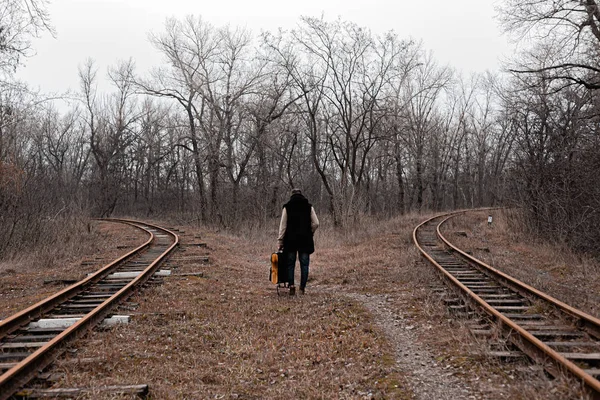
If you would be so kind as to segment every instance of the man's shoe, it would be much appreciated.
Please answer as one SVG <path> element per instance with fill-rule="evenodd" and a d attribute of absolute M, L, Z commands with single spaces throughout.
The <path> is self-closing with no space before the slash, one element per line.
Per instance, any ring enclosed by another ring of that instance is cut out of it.
<path fill-rule="evenodd" d="M 300 294 L 304 295 L 305 293 L 305 289 L 304 287 L 300 287 Z"/>
<path fill-rule="evenodd" d="M 296 290 L 294 286 L 290 286 L 289 291 L 289 295 L 291 296 L 295 295 L 295 292 Z"/>

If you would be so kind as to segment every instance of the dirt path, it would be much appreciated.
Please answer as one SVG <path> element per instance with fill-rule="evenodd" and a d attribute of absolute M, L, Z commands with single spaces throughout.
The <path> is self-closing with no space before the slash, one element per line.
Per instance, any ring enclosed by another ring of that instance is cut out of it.
<path fill-rule="evenodd" d="M 483 398 L 473 392 L 471 388 L 453 376 L 454 372 L 451 366 L 443 366 L 436 363 L 435 356 L 418 344 L 418 339 L 413 332 L 414 326 L 406 322 L 401 310 L 393 310 L 388 306 L 388 295 L 367 295 L 348 292 L 347 296 L 364 305 L 374 317 L 375 323 L 386 335 L 388 339 L 395 349 L 397 367 L 407 376 L 416 399 L 428 400 L 433 399 L 445 400 L 474 399 Z"/>
<path fill-rule="evenodd" d="M 131 324 L 94 332 L 72 345 L 72 350 L 54 371 L 62 376 L 53 387 L 83 387 L 150 382 L 153 399 L 256 399 L 271 398 L 401 400 L 419 399 L 452 400 L 475 399 L 548 400 L 578 399 L 565 386 L 543 377 L 517 374 L 512 366 L 481 358 L 483 348 L 468 332 L 464 324 L 452 317 L 437 296 L 433 296 L 429 288 L 437 279 L 434 270 L 421 263 L 410 239 L 410 233 L 417 220 L 401 221 L 382 226 L 363 236 L 346 238 L 333 231 L 321 234 L 320 250 L 311 260 L 311 278 L 305 296 L 278 296 L 274 286 L 266 280 L 267 256 L 272 248 L 272 236 L 240 235 L 203 231 L 197 227 L 181 227 L 182 247 L 169 262 L 177 274 L 193 273 L 198 275 L 173 275 L 161 284 L 149 286 L 129 301 L 135 315 Z M 55 277 L 57 271 L 38 270 Z M 22 276 L 22 288 L 31 287 Z M 201 235 L 204 246 L 195 245 Z M 93 395 L 93 400 L 112 398 Z M 209 262 L 194 261 L 208 256 Z M 99 360 L 91 364 L 79 360 Z M 78 265 L 77 273 L 86 272 Z"/>

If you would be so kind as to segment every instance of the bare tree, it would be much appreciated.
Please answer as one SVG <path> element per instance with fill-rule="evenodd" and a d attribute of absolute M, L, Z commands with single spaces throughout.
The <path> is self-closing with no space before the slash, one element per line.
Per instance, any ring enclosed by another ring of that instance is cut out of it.
<path fill-rule="evenodd" d="M 408 43 L 399 40 L 392 33 L 376 38 L 369 31 L 351 23 L 338 20 L 332 23 L 316 18 L 303 18 L 299 28 L 287 34 L 282 33 L 278 36 L 266 36 L 268 42 L 280 59 L 281 66 L 287 70 L 302 101 L 298 103 L 305 122 L 307 137 L 312 146 L 313 164 L 329 197 L 329 207 L 337 225 L 364 208 L 367 188 L 369 154 L 379 140 L 383 140 L 383 120 L 386 114 L 384 106 L 385 89 L 393 75 L 397 74 L 405 61 Z"/>
<path fill-rule="evenodd" d="M 244 111 L 245 103 L 256 89 L 262 77 L 265 64 L 255 60 L 250 32 L 244 29 L 232 29 L 227 26 L 218 30 L 219 48 L 219 55 L 203 67 L 206 81 L 201 90 L 207 106 L 207 115 L 203 123 L 207 134 L 206 139 L 210 181 L 210 200 L 217 215 L 222 221 L 223 217 L 219 209 L 222 202 L 218 200 L 219 188 L 219 170 L 224 161 L 226 174 L 233 187 L 232 206 L 235 221 L 237 219 L 240 181 L 245 175 L 247 165 L 254 151 L 256 144 L 255 138 L 250 131 L 249 114 Z"/>
<path fill-rule="evenodd" d="M 22 58 L 32 55 L 33 51 L 31 47 L 31 39 L 40 35 L 43 31 L 47 31 L 53 34 L 53 29 L 50 25 L 50 19 L 47 10 L 47 0 L 0 0 L 0 71 L 9 74 L 15 71 L 22 61 Z"/>
<path fill-rule="evenodd" d="M 281 125 L 274 127 L 277 121 L 284 117 L 300 96 L 291 96 L 290 92 L 292 81 L 289 71 L 278 67 L 276 63 L 269 61 L 264 67 L 264 72 L 251 96 L 246 99 L 245 106 L 250 120 L 252 135 L 252 146 L 256 147 L 257 170 L 255 171 L 258 197 L 260 201 L 258 205 L 261 212 L 260 218 L 266 222 L 267 216 L 276 214 L 277 208 L 277 193 L 279 192 L 285 156 L 289 154 L 287 150 L 295 138 L 283 131 Z M 267 46 L 262 56 L 264 60 L 269 60 L 269 50 Z M 269 163 L 273 164 L 278 167 L 276 174 L 270 170 Z"/>
<path fill-rule="evenodd" d="M 151 38 L 156 47 L 166 56 L 171 68 L 155 72 L 153 80 L 146 82 L 140 81 L 139 85 L 148 93 L 174 99 L 184 107 L 189 124 L 190 135 L 182 139 L 189 139 L 189 144 L 182 143 L 194 156 L 203 216 L 222 216 L 219 209 L 222 203 L 219 199 L 221 182 L 220 175 L 221 168 L 225 168 L 227 175 L 234 187 L 234 203 L 237 203 L 237 187 L 245 172 L 245 166 L 254 150 L 254 145 L 250 145 L 238 161 L 237 157 L 244 119 L 248 117 L 243 111 L 245 99 L 251 92 L 261 75 L 261 66 L 252 60 L 252 39 L 248 31 L 228 27 L 216 28 L 195 17 L 189 16 L 183 21 L 167 20 L 166 33 Z M 208 174 L 208 202 L 205 193 L 204 170 Z"/>
<path fill-rule="evenodd" d="M 410 96 L 406 96 L 407 85 L 410 78 L 412 79 L 411 73 L 414 68 L 420 65 L 420 58 L 422 53 L 421 44 L 413 44 L 407 50 L 403 60 L 400 60 L 399 66 L 391 75 L 388 81 L 387 88 L 387 93 L 385 97 L 385 108 L 387 112 L 385 128 L 389 142 L 384 142 L 384 146 L 391 144 L 393 150 L 390 154 L 394 161 L 394 169 L 397 187 L 396 204 L 396 208 L 401 214 L 405 212 L 407 208 L 406 199 L 406 169 L 408 161 L 408 157 L 407 144 L 405 132 L 406 126 L 405 112 Z"/>
<path fill-rule="evenodd" d="M 310 144 L 310 155 L 313 166 L 317 172 L 327 193 L 329 210 L 333 217 L 335 225 L 342 224 L 331 180 L 327 170 L 332 156 L 324 149 L 327 145 L 327 140 L 323 138 L 324 134 L 321 125 L 321 110 L 324 99 L 326 68 L 322 69 L 321 65 L 317 64 L 312 56 L 298 51 L 296 40 L 283 32 L 275 36 L 267 33 L 263 38 L 267 47 L 272 50 L 273 61 L 288 73 L 292 82 L 295 93 L 300 99 L 294 112 L 298 114 L 304 125 L 304 127 L 298 129 L 303 132 Z M 289 150 L 292 152 L 298 147 L 294 145 Z M 299 139 L 299 135 L 295 135 L 295 145 Z M 288 177 L 290 176 L 289 171 L 290 162 L 288 160 Z M 293 185 L 292 180 L 288 179 L 289 184 Z"/>
<path fill-rule="evenodd" d="M 427 184 L 426 179 L 427 156 L 428 144 L 435 138 L 438 120 L 438 107 L 442 93 L 446 90 L 453 77 L 451 69 L 444 67 L 439 67 L 430 54 L 424 56 L 421 61 L 414 69 L 408 82 L 404 93 L 406 108 L 403 115 L 405 119 L 405 134 L 403 138 L 408 149 L 414 168 L 412 180 L 417 209 L 421 209 L 424 204 L 424 195 Z"/>
<path fill-rule="evenodd" d="M 302 18 L 296 30 L 264 34 L 258 48 L 249 30 L 214 26 L 197 17 L 167 20 L 164 31 L 149 38 L 167 62 L 144 78 L 135 77 L 133 61 L 119 63 L 107 72 L 115 90 L 104 95 L 96 90 L 98 74 L 92 61 L 80 67 L 81 105 L 62 116 L 51 108 L 35 106 L 25 110 L 27 91 L 3 85 L 0 95 L 0 208 L 22 206 L 9 192 L 14 179 L 23 189 L 30 203 L 56 192 L 56 185 L 67 187 L 84 210 L 88 207 L 96 215 L 123 213 L 154 215 L 174 212 L 203 221 L 233 227 L 240 221 L 266 223 L 278 213 L 287 187 L 301 186 L 318 208 L 328 209 L 335 225 L 342 225 L 367 213 L 390 215 L 412 209 L 455 207 L 480 204 L 504 198 L 507 164 L 517 171 L 556 145 L 559 131 L 571 138 L 594 129 L 593 121 L 584 125 L 581 117 L 600 110 L 576 89 L 559 96 L 548 71 L 525 75 L 512 89 L 523 92 L 497 100 L 500 85 L 478 76 L 464 82 L 450 68 L 441 66 L 417 44 L 400 39 L 393 33 L 378 36 L 352 22 Z M 554 65 L 556 47 L 539 47 L 526 61 L 532 65 Z M 545 172 L 562 154 L 552 150 L 550 158 L 543 159 L 539 170 Z M 577 139 L 573 154 L 591 149 Z M 574 129 L 560 123 L 561 118 L 578 127 Z M 54 206 L 58 200 L 43 203 Z"/>
<path fill-rule="evenodd" d="M 80 122 L 80 113 L 78 109 L 72 110 L 62 116 L 54 107 L 49 107 L 44 113 L 39 130 L 41 152 L 45 162 L 52 173 L 51 177 L 58 187 L 65 188 L 62 192 L 65 197 L 72 196 L 79 191 L 83 176 L 88 167 L 88 161 L 90 154 L 90 150 L 85 133 L 85 129 Z"/>
<path fill-rule="evenodd" d="M 178 144 L 191 152 L 193 156 L 196 180 L 200 201 L 200 211 L 202 220 L 207 220 L 208 204 L 206 196 L 204 159 L 205 155 L 201 135 L 206 133 L 205 118 L 206 106 L 202 93 L 202 89 L 208 78 L 205 73 L 209 70 L 210 60 L 218 56 L 218 38 L 214 27 L 200 19 L 189 15 L 184 21 L 169 18 L 165 25 L 165 32 L 159 35 L 154 34 L 150 36 L 151 43 L 164 55 L 169 65 L 168 69 L 159 68 L 152 73 L 152 80 L 137 80 L 137 84 L 147 93 L 156 96 L 173 99 L 184 109 L 186 121 L 189 129 Z"/>
<path fill-rule="evenodd" d="M 91 187 L 98 191 L 96 197 L 97 213 L 102 216 L 110 215 L 115 208 L 120 195 L 120 184 L 126 169 L 124 156 L 128 147 L 136 138 L 134 124 L 139 116 L 133 100 L 133 80 L 134 66 L 132 61 L 118 63 L 117 67 L 109 69 L 109 76 L 117 91 L 104 98 L 97 94 L 95 84 L 97 71 L 92 60 L 88 60 L 79 70 L 83 100 L 87 112 L 86 119 L 88 125 L 90 149 L 97 168 L 98 184 Z"/>
<path fill-rule="evenodd" d="M 594 0 L 575 1 L 571 0 L 507 0 L 500 8 L 501 20 L 506 30 L 515 33 L 519 38 L 532 37 L 545 45 L 552 44 L 555 48 L 556 59 L 550 64 L 544 65 L 522 65 L 515 67 L 512 71 L 527 73 L 533 73 L 544 72 L 543 79 L 562 82 L 566 87 L 573 84 L 582 85 L 589 89 L 600 89 L 600 69 L 596 61 L 600 53 L 600 11 L 598 2 Z"/>

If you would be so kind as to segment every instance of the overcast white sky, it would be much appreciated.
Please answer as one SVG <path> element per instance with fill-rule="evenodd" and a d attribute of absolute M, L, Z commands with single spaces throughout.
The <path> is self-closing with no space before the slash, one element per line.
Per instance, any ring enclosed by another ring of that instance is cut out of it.
<path fill-rule="evenodd" d="M 295 27 L 301 15 L 320 17 L 323 13 L 327 20 L 333 20 L 339 16 L 378 33 L 393 30 L 401 37 L 422 40 L 426 49 L 432 50 L 439 63 L 447 63 L 466 73 L 499 69 L 499 59 L 509 55 L 513 48 L 502 34 L 495 17 L 494 4 L 499 0 L 429 0 L 425 1 L 389 0 L 298 0 L 294 1 L 248 0 L 195 1 L 191 0 L 52 0 L 49 11 L 57 34 L 56 39 L 47 34 L 32 43 L 37 53 L 18 72 L 17 77 L 46 92 L 62 92 L 70 88 L 79 89 L 77 69 L 89 57 L 96 59 L 102 80 L 107 67 L 118 60 L 133 57 L 141 74 L 160 62 L 160 56 L 147 40 L 147 32 L 161 32 L 167 17 L 183 17 L 189 14 L 199 15 L 215 25 L 227 24 L 245 26 L 255 32 Z"/>

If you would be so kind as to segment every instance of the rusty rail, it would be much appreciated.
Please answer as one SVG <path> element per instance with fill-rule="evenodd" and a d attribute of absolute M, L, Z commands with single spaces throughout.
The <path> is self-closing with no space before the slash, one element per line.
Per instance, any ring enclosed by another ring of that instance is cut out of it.
<path fill-rule="evenodd" d="M 8 399 L 30 380 L 51 363 L 64 347 L 66 343 L 84 334 L 94 326 L 101 322 L 118 303 L 130 296 L 137 287 L 147 281 L 156 271 L 161 263 L 173 250 L 179 244 L 179 239 L 176 234 L 166 229 L 150 224 L 130 220 L 110 219 L 109 221 L 124 223 L 131 225 L 148 233 L 149 238 L 145 243 L 102 268 L 97 272 L 81 281 L 18 313 L 0 323 L 0 339 L 22 328 L 30 322 L 47 313 L 101 281 L 119 266 L 123 265 L 135 257 L 149 251 L 154 247 L 166 247 L 139 274 L 128 283 L 111 295 L 72 325 L 64 330 L 0 376 L 0 400 Z M 161 232 L 160 239 L 153 231 Z M 165 244 L 162 236 L 169 238 Z"/>
<path fill-rule="evenodd" d="M 579 380 L 594 399 L 600 399 L 600 381 L 530 332 L 520 324 L 500 311 L 479 295 L 474 288 L 482 286 L 474 285 L 470 289 L 468 279 L 461 280 L 461 276 L 478 276 L 479 272 L 500 284 L 498 293 L 507 293 L 502 295 L 508 297 L 510 293 L 516 291 L 528 297 L 545 302 L 555 309 L 576 320 L 576 325 L 590 334 L 590 344 L 594 345 L 600 331 L 600 320 L 568 305 L 484 263 L 455 246 L 441 234 L 440 227 L 450 219 L 467 211 L 460 211 L 436 216 L 421 223 L 413 230 L 413 241 L 424 257 L 435 266 L 445 279 L 460 291 L 469 304 L 476 305 L 495 321 L 499 329 L 521 350 L 530 357 L 544 366 L 546 370 L 555 376 L 565 372 Z M 435 224 L 435 238 L 442 242 L 433 244 L 432 228 Z M 569 345 L 565 342 L 550 342 L 554 346 Z M 453 256 L 456 261 L 449 260 L 449 256 Z M 475 268 L 477 273 L 464 271 L 474 271 Z M 464 263 L 464 268 L 460 263 Z"/>

